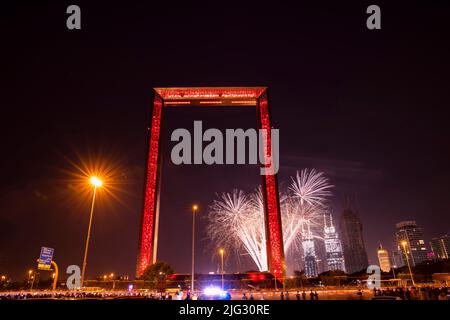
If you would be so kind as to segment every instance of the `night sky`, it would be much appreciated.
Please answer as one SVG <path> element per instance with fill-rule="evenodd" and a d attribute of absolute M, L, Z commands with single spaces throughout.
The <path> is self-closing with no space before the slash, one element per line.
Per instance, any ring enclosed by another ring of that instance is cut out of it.
<path fill-rule="evenodd" d="M 55 259 L 63 270 L 70 264 L 81 265 L 89 212 L 89 195 L 78 190 L 71 174 L 77 171 L 73 164 L 105 163 L 114 169 L 114 196 L 100 193 L 94 218 L 87 274 L 91 277 L 109 272 L 134 276 L 138 244 L 148 132 L 153 87 L 176 86 L 268 86 L 273 125 L 280 129 L 280 183 L 287 183 L 297 170 L 314 167 L 325 172 L 334 184 L 332 204 L 336 220 L 340 217 L 345 194 L 356 195 L 370 262 L 376 263 L 376 247 L 380 241 L 391 250 L 395 222 L 413 219 L 423 228 L 427 239 L 450 232 L 450 154 L 449 149 L 450 51 L 448 26 L 450 7 L 447 1 L 404 1 L 394 5 L 378 1 L 363 1 L 359 4 L 332 3 L 287 5 L 234 3 L 201 5 L 195 3 L 155 5 L 147 1 L 128 1 L 116 6 L 110 2 L 74 1 L 46 5 L 41 0 L 38 4 L 2 5 L 0 33 L 1 88 L 0 227 L 0 271 L 21 280 L 35 263 L 42 245 L 55 248 Z M 200 207 L 201 216 L 218 193 L 236 188 L 251 191 L 261 182 L 258 170 L 255 166 L 175 166 L 170 161 L 170 132 L 177 127 L 192 129 L 194 120 L 203 120 L 204 126 L 222 129 L 256 127 L 255 111 L 251 108 L 218 110 L 169 109 L 165 129 L 163 180 L 162 185 L 159 257 L 171 263 L 177 272 L 190 272 L 190 207 L 195 201 Z M 204 272 L 217 270 L 217 260 L 211 260 L 212 248 L 202 231 L 205 221 L 200 218 L 197 244 L 198 270 Z M 66 7 L 78 3 L 82 12 L 82 30 L 69 32 L 66 27 Z M 382 30 L 371 31 L 366 28 L 366 7 L 378 3 L 382 12 Z M 244 257 L 239 265 L 230 257 L 226 271 L 244 271 L 255 267 Z"/>

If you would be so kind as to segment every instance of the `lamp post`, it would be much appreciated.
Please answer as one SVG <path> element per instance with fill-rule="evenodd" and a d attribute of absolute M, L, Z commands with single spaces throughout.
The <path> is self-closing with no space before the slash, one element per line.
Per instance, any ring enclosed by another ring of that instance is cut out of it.
<path fill-rule="evenodd" d="M 406 247 L 407 243 L 407 241 L 403 240 L 401 243 L 401 244 L 403 248 L 407 263 L 409 271 L 413 286 L 415 286 L 415 284 L 411 268 L 409 261 L 409 259 Z"/>
<path fill-rule="evenodd" d="M 28 283 L 30 284 L 32 278 L 33 280 L 33 282 L 32 282 L 30 287 L 31 289 L 29 290 L 32 290 L 34 282 L 34 277 L 32 277 L 33 271 L 34 270 L 29 270 L 28 273 Z"/>
<path fill-rule="evenodd" d="M 93 216 L 95 199 L 96 195 L 97 188 L 101 187 L 104 183 L 97 177 L 94 176 L 90 178 L 89 182 L 94 186 L 92 199 L 88 229 L 85 247 L 83 263 L 82 267 L 82 271 L 80 285 L 82 289 L 84 282 L 85 272 L 87 261 L 88 250 L 90 237 L 92 221 Z"/>
<path fill-rule="evenodd" d="M 192 295 L 194 292 L 194 282 L 195 262 L 195 217 L 198 207 L 197 205 L 193 205 L 192 208 L 192 267 L 191 274 L 192 272 L 191 281 L 191 289 Z"/>
<path fill-rule="evenodd" d="M 221 282 L 222 292 L 224 289 L 224 249 L 220 249 L 219 251 L 221 256 Z"/>
<path fill-rule="evenodd" d="M 115 280 L 114 275 L 115 277 L 114 273 L 111 273 L 110 276 L 110 278 L 112 282 L 112 291 L 116 290 L 115 289 Z"/>

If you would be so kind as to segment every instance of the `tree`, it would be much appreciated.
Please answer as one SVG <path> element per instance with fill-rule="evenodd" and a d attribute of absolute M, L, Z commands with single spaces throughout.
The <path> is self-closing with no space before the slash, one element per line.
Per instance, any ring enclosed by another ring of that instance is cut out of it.
<path fill-rule="evenodd" d="M 141 277 L 147 287 L 154 289 L 158 288 L 163 290 L 165 283 L 167 276 L 174 273 L 174 271 L 171 266 L 167 262 L 159 261 L 146 268 Z"/>

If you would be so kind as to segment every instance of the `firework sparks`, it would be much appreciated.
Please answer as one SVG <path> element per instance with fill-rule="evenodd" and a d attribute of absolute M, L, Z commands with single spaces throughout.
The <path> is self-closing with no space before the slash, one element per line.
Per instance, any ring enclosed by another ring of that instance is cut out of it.
<path fill-rule="evenodd" d="M 331 192 L 328 190 L 333 186 L 329 184 L 329 181 L 322 172 L 319 172 L 314 169 L 309 170 L 305 169 L 300 172 L 302 173 L 297 172 L 296 179 L 292 178 L 292 184 L 290 188 L 294 196 L 300 200 L 301 205 L 307 204 L 315 206 L 323 206 L 325 203 L 327 197 L 331 196 Z"/>
<path fill-rule="evenodd" d="M 208 221 L 207 233 L 210 239 L 219 246 L 234 250 L 239 256 L 243 250 L 250 256 L 260 271 L 268 270 L 267 261 L 267 254 L 265 244 L 264 207 L 263 197 L 260 187 L 255 192 L 249 195 L 240 190 L 235 190 L 231 193 L 221 193 L 211 206 L 207 217 Z M 314 237 L 318 237 L 316 231 L 321 230 L 323 213 L 327 210 L 327 198 L 332 195 L 329 189 L 333 187 L 323 173 L 315 170 L 304 169 L 296 175 L 296 179 L 292 178 L 292 184 L 286 191 L 280 194 L 284 247 L 287 254 L 300 252 L 302 248 L 302 235 L 307 225 Z"/>
<path fill-rule="evenodd" d="M 259 270 L 267 270 L 267 264 L 265 244 L 265 235 L 263 215 L 262 198 L 258 199 L 258 196 L 249 197 L 242 191 L 234 189 L 232 193 L 222 193 L 210 208 L 208 215 L 209 224 L 207 230 L 209 237 L 219 245 L 234 250 L 238 253 L 243 249 L 248 253 L 255 263 Z"/>

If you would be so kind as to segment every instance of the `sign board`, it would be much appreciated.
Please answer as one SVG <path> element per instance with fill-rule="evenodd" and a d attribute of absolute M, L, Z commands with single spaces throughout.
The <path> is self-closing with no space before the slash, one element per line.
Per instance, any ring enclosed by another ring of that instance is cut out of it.
<path fill-rule="evenodd" d="M 38 269 L 43 270 L 49 270 L 51 267 L 51 263 L 53 258 L 54 250 L 53 248 L 43 247 L 41 247 L 40 258 L 39 256 L 38 265 Z"/>

